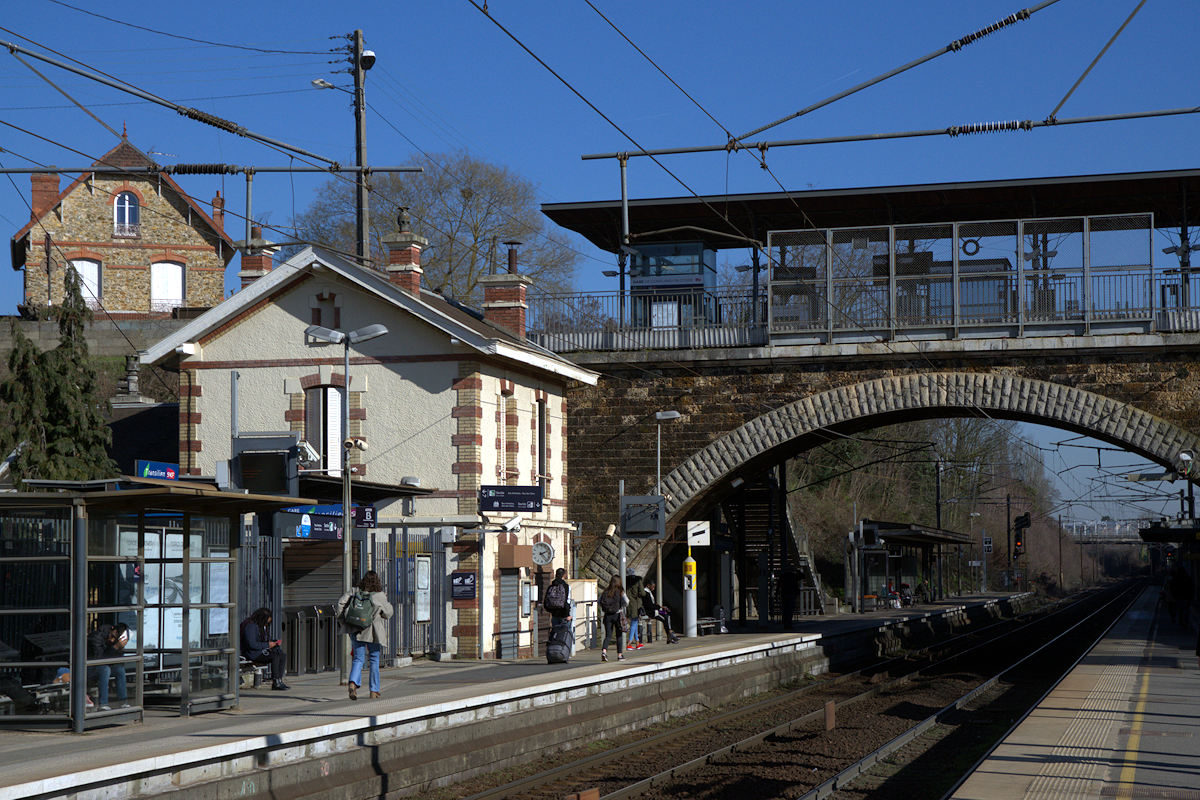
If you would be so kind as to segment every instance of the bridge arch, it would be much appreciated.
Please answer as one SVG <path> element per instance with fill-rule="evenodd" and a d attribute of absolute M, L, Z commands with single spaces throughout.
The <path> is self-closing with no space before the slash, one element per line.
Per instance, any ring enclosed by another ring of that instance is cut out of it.
<path fill-rule="evenodd" d="M 907 420 L 953 416 L 984 416 L 1050 425 L 1079 433 L 1122 447 L 1169 468 L 1182 450 L 1200 451 L 1200 437 L 1130 404 L 1078 388 L 1012 374 L 981 372 L 944 372 L 899 375 L 863 381 L 817 393 L 767 412 L 730 432 L 693 454 L 663 477 L 663 489 L 667 497 L 667 528 L 683 523 L 693 509 L 714 494 L 732 492 L 730 481 L 742 474 L 754 473 L 812 445 L 829 432 L 850 433 Z"/>

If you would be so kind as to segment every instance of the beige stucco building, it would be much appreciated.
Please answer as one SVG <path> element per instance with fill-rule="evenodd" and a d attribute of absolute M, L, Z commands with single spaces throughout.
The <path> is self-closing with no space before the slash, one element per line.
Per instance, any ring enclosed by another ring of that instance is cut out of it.
<path fill-rule="evenodd" d="M 504 592 L 526 592 L 535 579 L 531 548 L 537 542 L 541 562 L 536 571 L 542 579 L 558 567 L 570 568 L 572 526 L 565 513 L 568 485 L 565 389 L 574 382 L 594 384 L 597 375 L 524 340 L 525 276 L 508 273 L 487 278 L 485 309 L 482 315 L 421 288 L 419 254 L 423 240 L 406 229 L 390 236 L 387 272 L 360 268 L 330 253 L 308 248 L 272 271 L 266 262 L 259 278 L 144 354 L 142 361 L 180 371 L 180 466 L 182 474 L 213 475 L 230 456 L 235 412 L 239 431 L 295 431 L 316 456 L 305 469 L 340 477 L 340 450 L 345 439 L 361 440 L 367 448 L 350 450 L 352 480 L 392 486 L 415 477 L 428 495 L 377 507 L 380 522 L 454 531 L 446 573 L 474 573 L 479 577 L 475 600 L 446 600 L 450 651 L 462 657 L 518 656 L 532 644 L 529 635 L 512 638 L 512 619 L 501 621 L 502 609 L 515 601 Z M 481 485 L 542 486 L 543 510 L 525 514 L 519 531 L 508 533 L 498 528 L 514 514 L 479 515 Z M 385 325 L 387 334 L 350 348 L 349 382 L 343 372 L 344 348 L 305 334 L 310 324 L 345 332 L 376 324 Z M 349 402 L 349 431 L 341 430 L 341 403 Z M 526 615 L 516 622 L 526 635 L 531 621 Z"/>
<path fill-rule="evenodd" d="M 93 309 L 117 316 L 168 316 L 180 308 L 209 308 L 220 303 L 224 295 L 224 272 L 237 250 L 223 229 L 224 201 L 219 195 L 204 205 L 188 195 L 169 175 L 154 171 L 154 161 L 124 139 L 92 165 L 96 169 L 82 174 L 62 189 L 58 172 L 31 175 L 31 220 L 11 238 L 12 269 L 24 272 L 24 304 L 27 308 L 61 303 L 64 270 L 72 265 L 81 276 L 83 297 Z"/>

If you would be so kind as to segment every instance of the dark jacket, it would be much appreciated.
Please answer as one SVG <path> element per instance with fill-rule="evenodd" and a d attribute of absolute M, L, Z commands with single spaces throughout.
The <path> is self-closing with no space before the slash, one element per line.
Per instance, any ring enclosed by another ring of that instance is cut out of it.
<path fill-rule="evenodd" d="M 564 608 L 555 610 L 549 610 L 549 612 L 554 619 L 564 619 L 572 615 L 573 607 L 573 602 L 570 595 L 570 585 L 563 579 L 557 578 L 551 581 L 550 586 L 561 585 L 566 589 L 566 604 Z"/>
<path fill-rule="evenodd" d="M 642 607 L 646 615 L 652 617 L 656 615 L 661 607 L 659 603 L 655 600 L 653 593 L 648 587 L 643 589 L 642 603 Z"/>
<path fill-rule="evenodd" d="M 268 654 L 271 646 L 268 631 L 251 619 L 247 619 L 241 625 L 240 635 L 241 641 L 241 656 L 251 659 Z"/>
<path fill-rule="evenodd" d="M 640 616 L 642 605 L 643 594 L 640 579 L 630 578 L 629 585 L 627 586 L 629 598 L 626 612 L 629 618 L 633 620 Z"/>
<path fill-rule="evenodd" d="M 104 624 L 97 627 L 87 638 L 88 659 L 116 658 L 123 655 L 124 651 L 113 646 L 109 639 L 114 626 L 110 624 Z"/>

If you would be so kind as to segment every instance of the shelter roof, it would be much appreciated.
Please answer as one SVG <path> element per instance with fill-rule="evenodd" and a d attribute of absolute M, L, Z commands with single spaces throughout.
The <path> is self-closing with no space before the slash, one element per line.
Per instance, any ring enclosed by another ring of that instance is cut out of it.
<path fill-rule="evenodd" d="M 968 534 L 911 523 L 888 522 L 865 519 L 862 521 L 864 533 L 873 532 L 887 544 L 929 545 L 942 544 L 970 544 L 973 540 Z"/>
<path fill-rule="evenodd" d="M 1200 528 L 1195 525 L 1173 525 L 1165 520 L 1152 523 L 1147 527 L 1139 529 L 1139 534 L 1143 541 L 1155 543 L 1181 543 L 1200 540 Z"/>
<path fill-rule="evenodd" d="M 400 497 L 411 497 L 428 495 L 438 490 L 434 488 L 426 488 L 404 484 L 388 484 L 355 479 L 353 483 L 353 492 L 355 499 L 368 502 L 375 502 L 389 500 Z M 343 479 L 326 475 L 307 475 L 301 474 L 299 478 L 299 490 L 301 494 L 325 501 L 342 502 Z"/>
<path fill-rule="evenodd" d="M 1182 221 L 1185 195 L 1200 199 L 1200 168 L 1166 171 L 797 191 L 769 193 L 638 199 L 629 201 L 629 227 L 634 241 L 702 241 L 713 249 L 745 248 L 749 244 L 740 235 L 765 242 L 767 231 L 939 223 L 1153 212 L 1156 226 L 1178 226 Z M 543 204 L 542 212 L 561 227 L 577 232 L 602 249 L 616 253 L 621 239 L 621 201 L 602 201 Z"/>
<path fill-rule="evenodd" d="M 126 476 L 111 479 L 79 481 L 28 480 L 23 483 L 36 491 L 0 493 L 0 508 L 66 505 L 81 501 L 88 509 L 97 508 L 105 511 L 134 512 L 148 509 L 199 513 L 213 516 L 276 510 L 287 506 L 315 504 L 313 499 L 221 491 L 215 485 L 191 481 L 176 481 Z"/>

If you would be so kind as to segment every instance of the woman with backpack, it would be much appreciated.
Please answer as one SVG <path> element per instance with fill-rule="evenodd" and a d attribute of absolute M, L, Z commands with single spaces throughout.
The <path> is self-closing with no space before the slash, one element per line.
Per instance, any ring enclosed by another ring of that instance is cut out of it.
<path fill-rule="evenodd" d="M 366 572 L 358 582 L 357 591 L 341 596 L 336 607 L 336 615 L 351 638 L 353 658 L 348 678 L 348 695 L 351 700 L 357 700 L 357 690 L 361 685 L 361 675 L 365 661 L 369 660 L 369 689 L 371 698 L 381 698 L 381 687 L 379 670 L 381 650 L 387 643 L 388 627 L 386 621 L 393 615 L 393 608 L 383 590 L 382 581 L 377 573 L 372 570 Z"/>
<path fill-rule="evenodd" d="M 618 660 L 624 660 L 622 640 L 622 631 L 621 619 L 627 600 L 622 583 L 619 576 L 614 575 L 599 597 L 599 605 L 603 615 L 603 623 L 605 634 L 602 644 L 602 661 L 608 661 L 607 650 L 609 642 L 615 640 L 618 654 Z"/>

